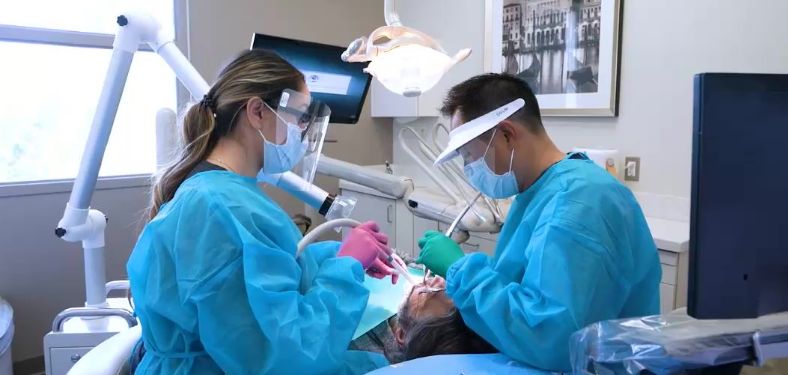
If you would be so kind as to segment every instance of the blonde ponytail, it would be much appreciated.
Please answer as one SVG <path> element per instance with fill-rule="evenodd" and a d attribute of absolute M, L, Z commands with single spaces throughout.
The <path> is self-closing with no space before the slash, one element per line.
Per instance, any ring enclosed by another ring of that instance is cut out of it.
<path fill-rule="evenodd" d="M 157 215 L 161 206 L 173 199 L 176 191 L 194 168 L 210 154 L 220 138 L 230 133 L 235 125 L 235 118 L 248 100 L 254 97 L 276 101 L 284 89 L 299 90 L 304 84 L 303 75 L 295 68 L 276 54 L 266 50 L 255 49 L 243 52 L 221 72 L 217 81 L 203 100 L 189 108 L 183 119 L 182 132 L 182 147 L 176 160 L 156 177 L 152 188 L 151 201 L 146 219 L 151 220 Z"/>

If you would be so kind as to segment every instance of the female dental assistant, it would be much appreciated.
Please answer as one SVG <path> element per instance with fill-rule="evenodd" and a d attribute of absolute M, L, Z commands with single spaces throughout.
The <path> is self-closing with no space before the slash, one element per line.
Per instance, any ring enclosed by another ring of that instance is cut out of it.
<path fill-rule="evenodd" d="M 526 364 L 548 371 L 570 371 L 569 338 L 572 333 L 592 323 L 603 320 L 655 314 L 659 312 L 659 285 L 661 273 L 657 250 L 641 210 L 632 193 L 612 176 L 580 154 L 563 154 L 551 141 L 542 124 L 535 95 L 524 81 L 512 76 L 488 73 L 470 79 L 451 89 L 441 110 L 453 119 L 448 148 L 437 158 L 436 165 L 460 155 L 464 162 L 464 171 L 473 187 L 491 198 L 500 199 L 516 196 L 500 233 L 493 257 L 482 253 L 464 254 L 455 242 L 438 232 L 427 232 L 419 242 L 421 253 L 418 261 L 446 279 L 446 293 L 453 301 L 468 326 L 503 353 Z"/>
<path fill-rule="evenodd" d="M 203 100 L 189 109 L 183 121 L 184 146 L 178 160 L 156 179 L 148 222 L 140 236 L 127 265 L 136 312 L 142 324 L 145 354 L 136 374 L 310 374 L 363 373 L 387 364 L 382 356 L 346 350 L 369 298 L 362 283 L 365 269 L 379 278 L 392 273 L 385 260 L 390 252 L 385 235 L 371 222 L 354 229 L 342 244 L 320 243 L 309 247 L 296 259 L 296 244 L 302 237 L 286 213 L 257 187 L 258 171 L 269 174 L 288 171 L 303 157 L 309 141 L 309 133 L 316 114 L 309 111 L 320 106 L 310 99 L 301 73 L 277 55 L 260 49 L 242 53 L 221 72 L 220 76 Z"/>

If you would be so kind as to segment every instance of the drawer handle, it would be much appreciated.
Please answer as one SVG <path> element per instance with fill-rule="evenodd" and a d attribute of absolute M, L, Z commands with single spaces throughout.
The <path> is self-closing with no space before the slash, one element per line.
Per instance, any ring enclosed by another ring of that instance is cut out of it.
<path fill-rule="evenodd" d="M 73 354 L 70 358 L 72 362 L 72 363 L 76 363 L 81 359 L 81 355 L 77 354 Z"/>
<path fill-rule="evenodd" d="M 389 223 L 393 223 L 392 214 L 393 205 L 388 205 L 387 208 L 387 222 Z"/>

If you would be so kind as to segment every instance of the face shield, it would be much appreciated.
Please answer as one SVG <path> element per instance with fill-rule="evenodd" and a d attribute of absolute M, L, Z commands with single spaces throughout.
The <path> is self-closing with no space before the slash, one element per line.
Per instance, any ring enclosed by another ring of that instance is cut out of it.
<path fill-rule="evenodd" d="M 520 109 L 524 107 L 525 103 L 523 99 L 519 98 L 467 123 L 462 124 L 450 132 L 448 145 L 436 159 L 434 165 L 440 165 L 464 153 L 463 156 L 472 159 L 478 159 L 480 155 L 480 150 L 486 152 L 489 147 L 488 142 L 471 142 L 483 134 L 489 131 L 502 121 L 506 119 Z M 474 160 L 465 160 L 469 162 Z"/>
<path fill-rule="evenodd" d="M 509 171 L 499 175 L 489 165 L 495 166 L 495 152 L 490 152 L 493 139 L 497 131 L 496 126 L 519 110 L 524 107 L 525 102 L 521 97 L 513 101 L 477 118 L 456 127 L 450 132 L 448 146 L 436 159 L 435 165 L 439 165 L 459 156 L 463 156 L 463 172 L 469 184 L 488 197 L 494 199 L 500 199 L 507 198 L 518 193 L 518 185 L 512 169 L 514 150 L 509 153 Z M 488 140 L 480 136 L 492 130 Z"/>
<path fill-rule="evenodd" d="M 331 112 L 328 106 L 324 103 L 316 100 L 312 100 L 310 96 L 285 88 L 280 97 L 275 111 L 277 120 L 276 143 L 280 145 L 294 141 L 287 138 L 294 135 L 304 151 L 300 164 L 301 176 L 309 185 L 313 182 L 324 141 Z"/>

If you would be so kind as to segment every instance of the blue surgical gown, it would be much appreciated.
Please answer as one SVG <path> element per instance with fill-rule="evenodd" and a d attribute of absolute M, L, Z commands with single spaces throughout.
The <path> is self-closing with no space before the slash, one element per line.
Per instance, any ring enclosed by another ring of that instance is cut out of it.
<path fill-rule="evenodd" d="M 564 158 L 551 167 L 530 187 L 515 198 L 498 239 L 493 257 L 480 253 L 469 254 L 451 266 L 447 273 L 447 293 L 453 300 L 467 325 L 506 355 L 525 364 L 552 371 L 570 371 L 569 338 L 571 333 L 600 320 L 658 314 L 661 271 L 657 250 L 642 212 L 632 193 L 609 174 L 585 158 Z"/>
<path fill-rule="evenodd" d="M 192 176 L 181 185 L 175 196 L 143 230 L 132 253 L 127 266 L 136 311 L 143 328 L 143 339 L 147 351 L 138 369 L 137 374 L 320 374 L 364 373 L 388 364 L 381 355 L 347 350 L 367 302 L 368 292 L 363 285 L 364 273 L 359 263 L 350 258 L 336 256 L 338 243 L 320 243 L 307 247 L 301 257 L 295 258 L 296 247 L 301 235 L 286 213 L 260 190 L 253 179 L 222 171 L 207 171 Z"/>

